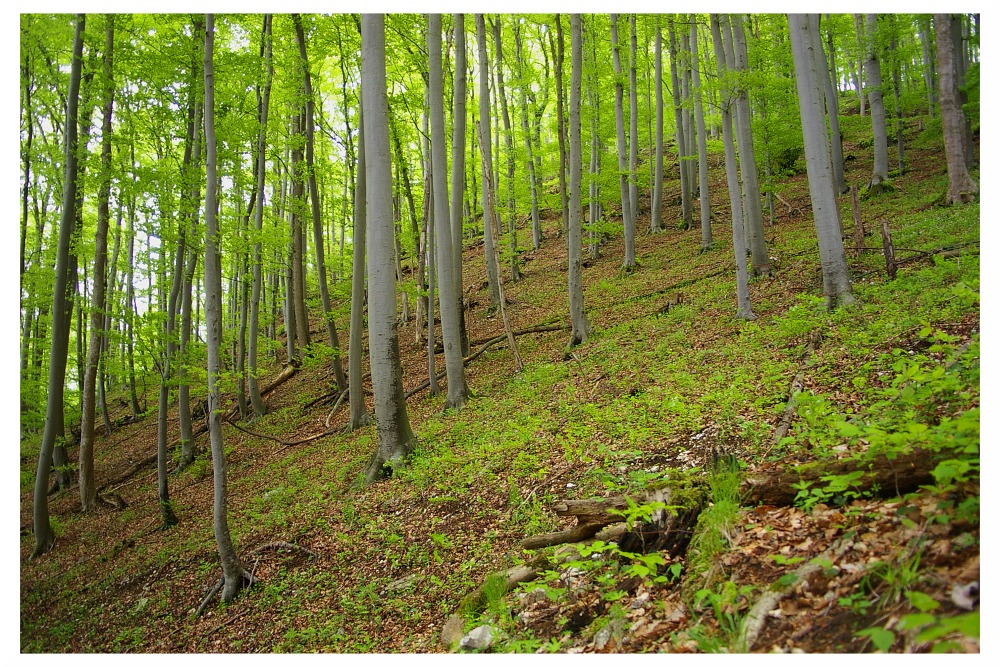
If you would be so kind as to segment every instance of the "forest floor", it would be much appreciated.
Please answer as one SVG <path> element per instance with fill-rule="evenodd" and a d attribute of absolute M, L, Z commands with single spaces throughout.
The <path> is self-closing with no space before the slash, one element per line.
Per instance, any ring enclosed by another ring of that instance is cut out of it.
<path fill-rule="evenodd" d="M 373 427 L 295 445 L 283 444 L 345 423 L 346 408 L 331 414 L 332 400 L 305 407 L 332 390 L 330 359 L 310 362 L 268 396 L 269 414 L 253 423 L 225 427 L 231 531 L 247 568 L 260 581 L 226 606 L 214 601 L 199 618 L 192 615 L 220 574 L 212 528 L 212 476 L 206 435 L 199 437 L 197 463 L 169 479 L 179 525 L 160 531 L 155 468 L 149 465 L 110 488 L 127 506 L 81 514 L 75 487 L 50 498 L 56 547 L 31 562 L 31 492 L 37 443 L 21 441 L 20 647 L 23 652 L 447 652 L 441 632 L 463 598 L 495 573 L 533 557 L 518 545 L 524 537 L 565 527 L 551 509 L 556 501 L 638 493 L 666 479 L 708 479 L 712 494 L 686 553 L 622 554 L 606 542 L 588 543 L 575 558 L 553 555 L 539 578 L 508 593 L 493 591 L 462 619 L 460 632 L 488 623 L 495 637 L 488 651 L 553 652 L 835 652 L 979 651 L 979 204 L 947 209 L 936 204 L 947 183 L 939 136 L 928 140 L 914 130 L 907 141 L 908 172 L 892 179 L 895 190 L 861 202 L 870 247 L 880 246 L 876 224 L 889 219 L 901 264 L 897 279 L 887 280 L 881 253 L 848 254 L 858 304 L 827 313 L 804 170 L 782 182 L 767 240 L 776 273 L 750 283 L 755 322 L 736 321 L 732 239 L 720 146 L 712 157 L 713 249 L 699 254 L 700 231 L 680 231 L 677 171 L 664 188 L 666 232 L 637 238 L 639 270 L 621 274 L 621 236 L 601 245 L 601 258 L 584 263 L 585 306 L 594 334 L 564 361 L 568 330 L 526 334 L 516 338 L 526 368 L 517 373 L 505 340 L 467 365 L 471 403 L 461 413 L 441 413 L 444 397 L 418 393 L 407 402 L 419 448 L 391 478 L 360 490 L 354 484 L 375 444 Z M 542 249 L 521 254 L 524 280 L 506 286 L 513 329 L 568 323 L 565 243 L 549 210 Z M 717 463 L 735 459 L 738 478 L 797 463 L 858 461 L 860 473 L 835 475 L 801 488 L 796 504 L 749 505 L 723 483 L 731 473 Z M 903 453 L 921 447 L 934 452 L 936 467 L 924 488 L 895 497 L 859 483 L 871 452 Z M 98 439 L 96 472 L 99 486 L 156 451 L 155 408 L 146 418 Z M 503 333 L 500 316 L 489 314 L 481 244 L 464 250 L 467 318 L 471 346 Z M 408 390 L 427 378 L 426 348 L 415 343 L 412 320 L 399 329 L 405 385 Z M 863 185 L 871 174 L 870 150 L 847 141 L 848 182 Z M 787 436 L 774 441 L 795 377 L 803 381 Z M 850 197 L 841 200 L 844 236 L 853 239 Z M 310 550 L 259 549 L 280 540 Z M 638 230 L 649 227 L 649 201 L 644 197 Z M 772 592 L 780 599 L 761 613 L 758 603 Z M 763 624 L 748 643 L 748 618 Z M 530 247 L 530 230 L 520 230 L 520 244 Z"/>

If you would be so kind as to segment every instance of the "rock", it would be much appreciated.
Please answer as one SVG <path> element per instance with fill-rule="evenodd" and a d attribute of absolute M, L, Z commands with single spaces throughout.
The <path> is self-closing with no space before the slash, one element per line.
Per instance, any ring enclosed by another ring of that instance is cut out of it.
<path fill-rule="evenodd" d="M 491 644 L 493 640 L 493 630 L 490 625 L 484 624 L 473 629 L 460 640 L 459 647 L 465 650 L 482 650 L 488 648 Z"/>
<path fill-rule="evenodd" d="M 464 618 L 454 613 L 447 621 L 442 629 L 441 636 L 442 643 L 450 650 L 454 650 L 462 639 L 463 635 Z"/>
<path fill-rule="evenodd" d="M 594 638 L 594 645 L 596 650 L 601 651 L 606 649 L 611 650 L 619 643 L 623 635 L 624 623 L 624 619 L 617 618 L 612 620 L 598 631 Z"/>
<path fill-rule="evenodd" d="M 959 608 L 967 611 L 971 611 L 979 604 L 979 581 L 968 584 L 955 584 L 951 591 L 951 601 Z"/>
<path fill-rule="evenodd" d="M 390 583 L 386 587 L 386 592 L 397 592 L 407 588 L 412 584 L 419 580 L 420 574 L 414 573 Z"/>

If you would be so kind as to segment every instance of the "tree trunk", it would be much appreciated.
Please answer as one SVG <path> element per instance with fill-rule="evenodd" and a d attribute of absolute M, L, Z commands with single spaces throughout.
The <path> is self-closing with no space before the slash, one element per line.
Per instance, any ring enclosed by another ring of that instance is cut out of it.
<path fill-rule="evenodd" d="M 638 116 L 636 55 L 637 49 L 636 26 L 636 14 L 631 14 L 629 18 L 630 32 L 630 51 L 629 82 L 630 86 L 629 101 L 630 106 L 629 147 L 629 193 L 631 221 L 632 228 L 631 233 L 633 247 L 635 235 L 635 222 L 639 216 L 638 171 Z"/>
<path fill-rule="evenodd" d="M 396 321 L 396 287 L 390 260 L 393 244 L 393 233 L 391 203 L 391 166 L 389 160 L 388 105 L 386 93 L 384 16 L 363 14 L 361 18 L 362 38 L 362 93 L 366 142 L 366 182 L 369 206 L 367 211 L 368 227 L 367 267 L 370 290 L 369 313 L 371 361 L 378 445 L 365 470 L 365 482 L 370 483 L 387 473 L 386 466 L 405 458 L 416 444 L 408 419 L 403 392 Z"/>
<path fill-rule="evenodd" d="M 580 115 L 582 72 L 582 23 L 580 14 L 571 14 L 571 68 L 569 133 L 570 155 L 570 200 L 568 234 L 568 272 L 570 311 L 572 330 L 568 348 L 586 342 L 590 332 L 590 326 L 584 311 L 582 277 L 581 244 L 582 240 L 581 201 L 582 167 Z M 628 204 L 627 192 L 622 204 Z M 621 101 L 619 94 L 618 101 L 619 110 Z"/>
<path fill-rule="evenodd" d="M 352 277 L 348 367 L 349 375 L 349 430 L 354 430 L 369 424 L 371 420 L 365 403 L 362 368 L 363 346 L 362 341 L 365 300 L 366 216 L 366 156 L 363 111 L 359 108 L 358 155 L 357 181 L 354 192 L 352 268 Z"/>
<path fill-rule="evenodd" d="M 208 417 L 213 466 L 213 527 L 223 572 L 223 601 L 228 604 L 245 585 L 253 582 L 252 575 L 247 573 L 237 555 L 228 525 L 226 463 L 222 429 L 222 408 L 219 381 L 221 370 L 220 352 L 222 335 L 221 295 L 222 291 L 220 238 L 217 217 L 217 147 L 214 118 L 214 15 L 208 13 L 206 20 L 204 67 L 204 79 L 205 95 L 204 112 L 206 155 L 206 183 L 205 210 L 206 232 L 205 261 L 205 314 L 207 333 Z"/>
<path fill-rule="evenodd" d="M 291 279 L 291 314 L 295 322 L 296 352 L 301 356 L 310 344 L 309 322 L 304 293 L 305 279 L 305 252 L 301 216 L 305 206 L 304 193 L 304 183 L 306 179 L 303 147 L 304 141 L 296 139 L 291 153 L 292 169 L 292 183 L 290 208 L 291 218 L 291 255 L 290 259 Z M 303 134 L 303 110 L 299 109 L 294 115 L 292 136 L 297 136 Z"/>
<path fill-rule="evenodd" d="M 895 135 L 897 151 L 898 170 L 901 176 L 906 170 L 906 165 L 903 136 L 903 124 L 900 97 L 901 93 L 901 74 L 900 59 L 897 54 L 897 18 L 895 14 L 890 14 L 889 19 L 892 30 L 890 48 L 892 54 L 892 75 L 895 121 Z"/>
<path fill-rule="evenodd" d="M 683 129 L 682 106 L 680 80 L 678 74 L 678 53 L 674 21 L 672 17 L 668 19 L 668 32 L 673 106 L 674 106 L 675 129 L 681 194 L 681 228 L 685 230 L 690 229 L 692 225 L 692 209 L 690 197 L 691 188 L 687 181 L 687 172 L 684 165 L 684 160 L 687 154 Z"/>
<path fill-rule="evenodd" d="M 534 250 L 539 249 L 542 237 L 538 203 L 538 193 L 534 152 L 532 145 L 528 109 L 526 75 L 525 73 L 520 26 L 515 23 L 514 30 L 516 59 L 518 67 L 518 86 L 521 109 L 522 107 L 521 121 L 527 155 L 530 194 L 531 198 L 532 241 Z M 456 124 L 458 118 L 456 112 Z"/>
<path fill-rule="evenodd" d="M 739 163 L 743 192 L 743 207 L 748 229 L 751 253 L 752 276 L 767 276 L 771 274 L 771 263 L 768 255 L 764 233 L 758 177 L 753 142 L 749 97 L 745 86 L 741 86 L 736 97 L 736 137 L 739 154 Z M 742 73 L 748 70 L 747 49 L 742 14 L 737 13 L 732 16 L 733 52 L 736 71 Z"/>
<path fill-rule="evenodd" d="M 248 384 L 250 400 L 255 416 L 260 417 L 266 414 L 267 408 L 260 394 L 257 376 L 259 320 L 262 280 L 261 236 L 263 232 L 263 221 L 266 153 L 267 143 L 266 137 L 269 112 L 270 96 L 274 70 L 272 59 L 272 14 L 264 14 L 262 36 L 264 55 L 265 85 L 259 103 L 259 126 L 257 142 L 257 157 L 260 167 L 258 171 L 255 192 L 257 203 L 255 211 L 254 224 L 256 232 L 252 261 L 253 281 L 250 302 L 250 325 L 248 359 Z"/>
<path fill-rule="evenodd" d="M 461 314 L 460 303 L 461 295 L 454 292 L 457 285 L 453 272 L 462 268 L 454 266 L 447 175 L 447 151 L 443 102 L 443 78 L 441 58 L 441 14 L 429 14 L 428 18 L 429 90 L 431 130 L 431 149 L 432 173 L 438 175 L 433 179 L 435 220 L 436 234 L 439 299 L 441 315 L 442 335 L 448 380 L 448 394 L 445 407 L 461 411 L 468 399 L 468 391 L 464 372 L 460 323 Z"/>
<path fill-rule="evenodd" d="M 656 233 L 664 230 L 662 218 L 663 162 L 663 129 L 664 117 L 662 87 L 662 33 L 659 14 L 656 18 L 656 25 L 654 53 L 655 64 L 654 69 L 654 84 L 656 112 L 656 131 L 654 163 L 654 179 L 652 196 L 650 233 Z"/>
<path fill-rule="evenodd" d="M 937 114 L 937 94 L 935 60 L 931 42 L 932 34 L 931 15 L 918 15 L 919 29 L 923 63 L 922 72 L 928 100 L 928 115 L 933 119 Z"/>
<path fill-rule="evenodd" d="M 52 547 L 55 536 L 49 521 L 47 490 L 49 474 L 53 459 L 53 451 L 58 433 L 62 430 L 64 383 L 68 352 L 69 322 L 63 315 L 66 310 L 70 242 L 74 218 L 74 204 L 76 200 L 78 145 L 77 121 L 82 62 L 83 36 L 85 25 L 85 15 L 79 13 L 76 18 L 67 104 L 62 210 L 58 240 L 52 310 L 52 327 L 45 423 L 36 473 L 33 515 L 35 543 L 31 558 L 42 555 Z"/>
<path fill-rule="evenodd" d="M 564 103 L 565 97 L 563 84 L 564 50 L 564 40 L 560 14 L 556 13 L 554 18 L 556 30 L 556 38 L 552 48 L 555 55 L 555 74 L 557 93 L 557 129 L 559 148 L 559 186 L 562 216 L 562 222 L 561 229 L 563 234 L 567 234 L 569 219 L 569 214 L 566 177 L 567 161 L 566 134 Z M 552 39 L 550 31 L 550 40 Z"/>
<path fill-rule="evenodd" d="M 707 141 L 701 92 L 700 65 L 698 56 L 697 37 L 697 24 L 692 16 L 689 42 L 691 46 L 693 87 L 693 100 L 697 132 L 700 206 L 701 222 L 701 250 L 704 251 L 710 248 L 712 244 L 711 219 L 708 172 Z"/>
<path fill-rule="evenodd" d="M 491 152 L 492 148 L 490 130 L 489 66 L 487 54 L 485 21 L 482 14 L 476 14 L 477 36 L 480 78 L 479 85 L 479 110 L 482 136 L 481 141 L 481 149 L 486 157 L 483 168 L 487 171 L 492 163 Z M 489 178 L 488 172 L 484 170 L 483 181 L 484 250 L 488 287 L 492 311 L 499 308 L 500 300 L 498 283 L 499 271 L 495 257 L 495 244 L 490 222 L 494 214 L 492 204 L 487 197 L 486 182 Z"/>
<path fill-rule="evenodd" d="M 501 113 L 504 130 L 503 134 L 507 168 L 507 205 L 509 246 L 511 269 L 511 282 L 517 282 L 521 277 L 518 262 L 518 254 L 515 213 L 516 214 L 514 195 L 514 179 L 515 159 L 513 148 L 512 129 L 503 76 L 502 38 L 499 17 L 493 21 L 496 60 L 497 94 L 501 104 Z"/>
<path fill-rule="evenodd" d="M 823 58 L 818 15 L 788 14 L 796 76 L 796 82 L 805 148 L 809 186 L 819 247 L 825 295 L 829 309 L 854 302 L 842 240 L 840 223 L 823 111 L 824 94 L 822 78 L 826 78 L 825 58 Z"/>
<path fill-rule="evenodd" d="M 465 195 L 465 146 L 467 111 L 467 62 L 465 24 L 465 14 L 454 14 L 453 19 L 455 55 L 455 64 L 453 106 L 452 159 L 450 221 L 455 289 L 454 293 L 457 303 L 462 357 L 469 353 L 469 341 L 465 318 L 465 310 L 463 302 L 463 206 Z M 412 214 L 414 208 L 407 181 L 406 187 Z M 529 168 L 533 174 L 533 164 L 529 163 Z"/>
<path fill-rule="evenodd" d="M 301 63 L 305 105 L 306 165 L 310 197 L 314 240 L 314 248 L 321 301 L 330 345 L 333 349 L 333 366 L 336 385 L 338 392 L 346 389 L 347 383 L 342 364 L 339 338 L 333 316 L 327 281 L 323 239 L 323 227 L 321 218 L 320 201 L 314 163 L 315 126 L 314 117 L 315 99 L 312 85 L 306 46 L 300 15 L 292 14 Z"/>
<path fill-rule="evenodd" d="M 845 177 L 843 149 L 843 141 L 839 123 L 839 104 L 833 81 L 836 75 L 836 70 L 834 66 L 834 58 L 835 54 L 832 27 L 828 26 L 827 31 L 827 51 L 829 55 L 829 65 L 824 56 L 823 63 L 823 85 L 826 102 L 827 115 L 829 120 L 829 125 L 832 165 L 835 189 L 838 194 L 846 194 L 849 189 Z"/>
<path fill-rule="evenodd" d="M 757 319 L 751 308 L 749 292 L 742 210 L 731 118 L 732 94 L 727 73 L 725 48 L 721 30 L 719 14 L 710 14 L 718 78 L 722 82 L 721 97 L 721 119 L 726 168 L 727 186 L 731 206 L 733 245 L 736 265 L 737 299 L 736 318 L 750 320 Z"/>
<path fill-rule="evenodd" d="M 79 490 L 83 512 L 88 512 L 96 508 L 96 487 L 94 479 L 94 435 L 97 368 L 104 339 L 104 324 L 106 304 L 105 287 L 107 255 L 107 239 L 109 223 L 109 205 L 111 178 L 112 120 L 114 93 L 113 67 L 114 15 L 105 15 L 106 34 L 103 69 L 103 94 L 104 100 L 102 130 L 100 188 L 98 194 L 98 212 L 95 239 L 94 283 L 90 316 L 91 333 L 86 361 L 85 377 L 81 389 L 81 431 L 79 457 Z"/>
<path fill-rule="evenodd" d="M 972 200 L 978 192 L 978 186 L 969 173 L 965 159 L 962 144 L 965 120 L 959 100 L 955 92 L 956 84 L 955 50 L 950 29 L 951 17 L 946 14 L 934 14 L 934 20 L 940 89 L 939 94 L 949 184 L 947 194 L 948 203 L 963 203 Z"/>
<path fill-rule="evenodd" d="M 624 121 L 622 70 L 617 27 L 617 14 L 610 14 L 611 42 L 615 75 L 615 107 L 617 142 L 617 154 L 622 214 L 624 230 L 625 252 L 622 267 L 623 271 L 630 271 L 636 268 L 635 251 L 635 229 L 629 190 L 629 170 Z M 574 252 L 571 246 L 570 253 Z M 570 214 L 574 214 L 571 209 Z"/>
<path fill-rule="evenodd" d="M 876 14 L 867 14 L 865 34 L 866 42 L 866 50 L 865 69 L 868 86 L 874 142 L 874 158 L 873 173 L 869 186 L 873 193 L 879 193 L 883 190 L 882 183 L 888 180 L 888 144 L 886 124 L 886 115 L 882 92 L 882 80 L 878 42 L 878 22 Z"/>

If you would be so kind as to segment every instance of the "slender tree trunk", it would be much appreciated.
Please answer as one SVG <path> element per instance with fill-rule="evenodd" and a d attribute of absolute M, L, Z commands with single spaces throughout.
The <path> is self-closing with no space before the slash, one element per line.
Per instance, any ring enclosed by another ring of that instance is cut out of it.
<path fill-rule="evenodd" d="M 668 21 L 668 33 L 673 104 L 674 108 L 675 127 L 681 195 L 681 229 L 690 229 L 692 225 L 692 208 L 690 196 L 691 189 L 687 181 L 687 172 L 684 161 L 688 153 L 685 144 L 685 136 L 683 129 L 682 107 L 680 82 L 678 74 L 678 53 L 675 30 L 674 20 L 672 16 Z"/>
<path fill-rule="evenodd" d="M 489 64 L 487 56 L 485 20 L 482 14 L 476 14 L 477 36 L 480 78 L 479 85 L 479 108 L 481 128 L 481 149 L 486 157 L 484 169 L 488 169 L 492 161 L 491 152 L 492 148 L 490 130 Z M 489 222 L 494 214 L 492 204 L 487 197 L 486 186 L 489 174 L 485 171 L 483 175 L 484 249 L 489 295 L 492 309 L 498 309 L 500 304 L 499 285 L 499 268 L 496 263 L 495 243 Z"/>
<path fill-rule="evenodd" d="M 363 346 L 362 341 L 365 304 L 366 212 L 366 156 L 363 111 L 359 110 L 357 183 L 354 189 L 352 271 L 348 369 L 349 373 L 349 429 L 353 431 L 371 423 L 371 418 L 365 403 L 362 368 Z"/>
<path fill-rule="evenodd" d="M 462 268 L 454 265 L 455 256 L 452 250 L 452 240 L 447 174 L 447 151 L 443 102 L 443 76 L 441 58 L 441 14 L 430 14 L 428 18 L 429 90 L 431 125 L 431 151 L 432 173 L 438 175 L 433 179 L 436 237 L 436 253 L 439 276 L 438 285 L 439 289 L 442 332 L 448 383 L 448 394 L 445 407 L 460 411 L 468 401 L 468 392 L 464 370 L 460 324 L 461 312 L 460 303 L 461 295 L 454 292 L 457 285 L 453 272 Z"/>
<path fill-rule="evenodd" d="M 436 222 L 437 214 L 435 210 L 434 175 L 433 163 L 427 167 L 428 197 L 428 212 L 426 226 L 426 236 L 427 304 L 427 347 L 429 390 L 431 397 L 439 394 L 441 390 L 437 379 L 436 362 L 436 309 L 435 292 L 437 283 L 436 234 Z M 432 158 L 428 152 L 427 158 L 430 163 Z"/>
<path fill-rule="evenodd" d="M 752 276 L 767 276 L 771 274 L 771 263 L 768 254 L 764 234 L 758 177 L 753 141 L 749 98 L 746 88 L 741 85 L 736 98 L 737 134 L 736 138 L 739 152 L 739 162 L 743 193 L 743 203 L 750 240 L 752 271 Z M 733 14 L 732 19 L 733 47 L 735 69 L 739 72 L 745 72 L 748 68 L 746 40 L 741 14 Z"/>
<path fill-rule="evenodd" d="M 415 438 L 409 424 L 403 390 L 396 321 L 396 288 L 388 259 L 392 252 L 391 171 L 389 159 L 388 106 L 386 95 L 384 19 L 382 15 L 363 14 L 361 18 L 362 40 L 362 94 L 367 157 L 366 182 L 368 193 L 368 256 L 367 267 L 370 290 L 369 314 L 372 379 L 374 393 L 378 447 L 367 465 L 364 475 L 366 483 L 371 483 L 388 472 L 385 467 L 406 457 L 415 445 Z"/>
<path fill-rule="evenodd" d="M 662 32 L 660 24 L 660 16 L 656 15 L 656 25 L 654 55 L 655 64 L 654 69 L 654 84 L 656 112 L 656 137 L 654 163 L 654 178 L 651 209 L 651 220 L 650 233 L 657 233 L 664 230 L 662 215 L 663 165 L 663 129 L 664 117 L 662 87 Z"/>
<path fill-rule="evenodd" d="M 629 99 L 630 110 L 629 123 L 629 188 L 630 212 L 632 219 L 632 235 L 634 246 L 635 223 L 639 216 L 638 171 L 638 118 L 636 57 L 637 49 L 636 26 L 636 14 L 630 14 L 629 19 L 630 32 Z"/>
<path fill-rule="evenodd" d="M 601 145 L 599 133 L 600 121 L 600 101 L 599 78 L 597 66 L 597 40 L 593 38 L 593 27 L 595 18 L 591 14 L 591 36 L 589 40 L 591 48 L 591 74 L 588 85 L 588 103 L 593 111 L 590 115 L 591 147 L 589 194 L 590 250 L 590 256 L 594 261 L 600 257 L 600 248 L 602 234 L 597 227 L 601 216 L 600 187 L 599 178 L 601 162 Z"/>
<path fill-rule="evenodd" d="M 571 68 L 569 133 L 570 155 L 570 199 L 568 235 L 568 270 L 570 313 L 572 325 L 572 333 L 567 349 L 587 341 L 590 333 L 590 326 L 584 311 L 582 277 L 581 245 L 582 241 L 581 200 L 582 166 L 580 111 L 582 75 L 582 22 L 580 14 L 571 14 Z M 625 196 L 623 203 L 629 201 Z M 621 100 L 618 96 L 619 108 Z"/>
<path fill-rule="evenodd" d="M 65 372 L 68 354 L 69 322 L 63 315 L 66 311 L 70 240 L 73 229 L 76 199 L 78 146 L 77 120 L 82 63 L 83 35 L 85 27 L 85 14 L 77 14 L 75 21 L 75 27 L 67 104 L 62 210 L 58 241 L 52 311 L 52 327 L 45 423 L 36 473 L 33 514 L 35 545 L 30 558 L 42 555 L 53 546 L 55 538 L 49 519 L 47 489 L 57 436 L 62 429 Z"/>
<path fill-rule="evenodd" d="M 897 151 L 898 170 L 900 175 L 904 174 L 906 170 L 906 164 L 904 148 L 902 115 L 900 98 L 901 92 L 901 78 L 900 59 L 897 53 L 897 36 L 896 15 L 890 14 L 888 18 L 892 29 L 890 48 L 892 55 L 892 75 L 895 121 L 895 135 Z"/>
<path fill-rule="evenodd" d="M 698 56 L 697 35 L 697 24 L 692 16 L 689 42 L 691 47 L 693 87 L 693 100 L 697 132 L 701 233 L 701 251 L 708 250 L 712 244 L 711 219 L 708 172 L 707 141 L 701 92 L 700 65 Z"/>
<path fill-rule="evenodd" d="M 507 170 L 506 176 L 507 184 L 507 207 L 509 246 L 511 273 L 511 281 L 515 282 L 521 279 L 520 269 L 518 263 L 518 252 L 516 222 L 516 213 L 514 195 L 514 180 L 515 158 L 513 150 L 512 129 L 503 76 L 503 61 L 502 38 L 499 17 L 493 21 L 493 28 L 496 58 L 497 96 L 500 102 Z"/>
<path fill-rule="evenodd" d="M 622 269 L 627 272 L 636 269 L 635 250 L 635 224 L 631 206 L 631 199 L 629 191 L 629 170 L 624 121 L 622 71 L 617 26 L 617 14 L 610 14 L 611 42 L 615 75 L 615 104 L 619 181 L 624 232 L 625 252 Z"/>
<path fill-rule="evenodd" d="M 827 78 L 820 36 L 818 15 L 789 14 L 788 18 L 796 75 L 796 83 L 803 129 L 810 192 L 820 253 L 825 295 L 830 309 L 853 302 L 848 268 L 842 242 L 840 222 L 823 110 L 825 96 L 823 79 Z"/>
<path fill-rule="evenodd" d="M 450 222 L 455 288 L 455 296 L 457 303 L 462 357 L 467 356 L 470 350 L 463 299 L 463 277 L 462 273 L 463 251 L 463 205 L 465 194 L 465 146 L 467 111 L 467 62 L 465 24 L 465 14 L 454 14 L 453 19 L 455 55 L 453 110 L 452 157 Z M 411 214 L 415 211 L 408 181 L 405 182 Z M 533 174 L 533 164 L 529 164 L 529 168 Z M 529 147 L 529 162 L 531 160 Z"/>
<path fill-rule="evenodd" d="M 867 14 L 866 19 L 866 52 L 865 69 L 869 92 L 868 96 L 873 129 L 874 145 L 874 157 L 873 174 L 868 187 L 876 194 L 883 190 L 882 183 L 888 180 L 888 145 L 885 110 L 882 91 L 882 78 L 877 39 L 878 23 L 876 14 Z"/>
<path fill-rule="evenodd" d="M 519 82 L 518 86 L 521 109 L 521 121 L 527 155 L 529 182 L 531 201 L 532 239 L 534 250 L 539 249 L 542 237 L 539 214 L 535 159 L 532 145 L 529 119 L 526 78 L 522 48 L 520 25 L 515 23 L 514 30 L 516 59 L 518 67 L 518 74 Z"/>
<path fill-rule="evenodd" d="M 259 126 L 257 142 L 257 157 L 260 167 L 258 171 L 255 191 L 257 202 L 254 219 L 256 235 L 253 251 L 253 282 L 250 303 L 250 325 L 248 359 L 248 385 L 251 404 L 256 416 L 260 417 L 266 414 L 268 408 L 261 397 L 258 381 L 258 349 L 260 308 L 262 280 L 261 236 L 263 232 L 263 221 L 267 135 L 271 86 L 274 72 L 272 60 L 272 14 L 265 14 L 263 20 L 262 39 L 264 52 L 265 83 L 259 103 Z"/>
<path fill-rule="evenodd" d="M 955 50 L 950 29 L 951 17 L 946 14 L 934 14 L 934 20 L 939 80 L 939 96 L 949 183 L 946 197 L 949 204 L 971 201 L 978 192 L 978 186 L 969 173 L 963 153 L 962 138 L 964 127 L 964 115 L 956 93 L 956 83 Z"/>
<path fill-rule="evenodd" d="M 219 245 L 219 227 L 217 219 L 217 148 L 214 117 L 215 104 L 214 93 L 214 15 L 207 14 L 206 27 L 204 65 L 205 108 L 206 178 L 205 213 L 206 229 L 205 262 L 206 321 L 207 331 L 208 417 L 213 466 L 213 526 L 223 572 L 222 600 L 229 603 L 243 587 L 254 582 L 253 576 L 246 571 L 237 555 L 228 525 L 226 459 L 223 439 L 221 393 L 218 382 L 221 371 L 220 353 L 222 334 L 221 292 L 221 253 Z"/>
<path fill-rule="evenodd" d="M 324 252 L 320 201 L 315 171 L 314 150 L 314 114 L 315 100 L 312 86 L 305 40 L 300 15 L 293 14 L 302 70 L 303 86 L 306 102 L 305 110 L 306 166 L 310 196 L 314 239 L 314 248 L 321 300 L 330 345 L 333 349 L 333 364 L 336 386 L 339 391 L 346 389 L 347 383 L 341 360 L 340 343 L 333 315 L 327 282 L 327 276 Z"/>
<path fill-rule="evenodd" d="M 721 119 L 726 168 L 727 186 L 731 207 L 733 245 L 736 266 L 737 298 L 736 318 L 750 320 L 757 319 L 751 308 L 749 292 L 749 278 L 747 269 L 742 209 L 731 117 L 731 109 L 733 105 L 733 97 L 730 80 L 727 76 L 726 56 L 721 30 L 719 14 L 711 14 L 710 18 L 718 76 L 724 88 L 720 91 L 721 105 Z"/>
<path fill-rule="evenodd" d="M 310 344 L 309 320 L 305 302 L 304 288 L 305 284 L 305 252 L 301 216 L 305 205 L 304 194 L 305 171 L 303 146 L 305 141 L 296 140 L 291 155 L 293 172 L 290 202 L 291 228 L 290 268 L 291 272 L 290 292 L 291 296 L 291 314 L 295 322 L 294 328 L 296 339 L 296 351 L 300 356 Z M 297 110 L 293 119 L 293 136 L 303 134 L 303 125 L 302 110 Z"/>
<path fill-rule="evenodd" d="M 920 14 L 918 18 L 923 64 L 922 70 L 928 101 L 928 115 L 933 119 L 937 114 L 937 98 L 936 65 L 932 43 L 933 30 L 930 15 Z"/>
<path fill-rule="evenodd" d="M 823 63 L 823 86 L 829 123 L 832 164 L 835 188 L 838 194 L 845 194 L 849 189 L 845 178 L 843 149 L 839 121 L 839 107 L 838 98 L 834 89 L 832 80 L 836 75 L 834 64 L 834 46 L 832 28 L 828 28 L 827 33 L 828 41 L 829 67 L 824 56 Z"/>
<path fill-rule="evenodd" d="M 95 407 L 97 371 L 99 359 L 104 340 L 104 325 L 106 302 L 107 240 L 110 212 L 109 205 L 111 180 L 112 120 L 114 93 L 113 68 L 114 14 L 105 15 L 106 33 L 103 68 L 103 110 L 100 182 L 98 196 L 98 212 L 95 239 L 94 283 L 90 316 L 91 335 L 87 354 L 85 376 L 81 390 L 81 433 L 79 457 L 79 488 L 82 510 L 88 512 L 96 508 L 96 486 L 94 478 L 94 465 Z"/>
<path fill-rule="evenodd" d="M 557 129 L 559 148 L 559 186 L 562 215 L 562 234 L 567 234 L 569 215 L 566 178 L 567 160 L 566 135 L 564 104 L 565 95 L 563 85 L 564 40 L 560 14 L 556 13 L 554 18 L 556 30 L 556 38 L 552 48 L 555 55 L 555 74 L 557 93 Z"/>

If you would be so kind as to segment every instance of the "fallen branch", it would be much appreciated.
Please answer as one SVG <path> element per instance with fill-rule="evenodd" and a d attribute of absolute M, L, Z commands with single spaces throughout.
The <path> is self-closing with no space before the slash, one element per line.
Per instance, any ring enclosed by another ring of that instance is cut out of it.
<path fill-rule="evenodd" d="M 781 600 L 792 594 L 799 583 L 807 580 L 815 574 L 823 570 L 822 560 L 834 562 L 842 556 L 852 545 L 852 540 L 842 540 L 836 547 L 833 545 L 817 557 L 803 564 L 793 572 L 789 583 L 784 585 L 777 583 L 765 592 L 761 596 L 748 612 L 741 627 L 739 645 L 741 652 L 747 652 L 751 651 L 761 632 L 765 622 L 770 613 L 777 608 Z"/>
<path fill-rule="evenodd" d="M 307 548 L 291 543 L 283 541 L 273 541 L 261 545 L 246 554 L 246 558 L 255 555 L 263 551 L 274 550 L 281 550 L 298 551 L 304 553 L 313 558 L 320 558 L 319 554 Z"/>
<path fill-rule="evenodd" d="M 577 525 L 569 529 L 532 536 L 523 539 L 520 544 L 523 549 L 535 550 L 566 543 L 578 542 L 594 536 L 606 524 L 600 523 L 589 523 Z"/>

